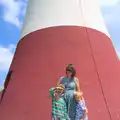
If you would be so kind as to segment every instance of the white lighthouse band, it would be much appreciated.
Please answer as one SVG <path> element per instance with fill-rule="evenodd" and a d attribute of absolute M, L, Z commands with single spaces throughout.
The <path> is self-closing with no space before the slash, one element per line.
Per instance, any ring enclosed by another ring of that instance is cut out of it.
<path fill-rule="evenodd" d="M 45 28 L 51 27 L 62 26 L 79 26 L 86 27 L 98 30 L 98 31 L 102 32 L 108 36 L 109 36 L 108 32 L 105 25 L 103 18 L 101 14 L 99 0 L 29 0 L 28 6 L 27 9 L 26 13 L 27 12 L 24 23 L 22 31 L 21 38 L 32 32 Z"/>

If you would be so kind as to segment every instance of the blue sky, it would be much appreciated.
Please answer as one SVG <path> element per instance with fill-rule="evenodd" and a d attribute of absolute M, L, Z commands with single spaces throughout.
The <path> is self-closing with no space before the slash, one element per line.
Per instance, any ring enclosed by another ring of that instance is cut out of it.
<path fill-rule="evenodd" d="M 0 0 L 0 85 L 1 87 L 3 83 L 9 68 L 11 62 L 13 57 L 17 42 L 18 42 L 20 36 L 20 32 L 22 27 L 24 17 L 26 9 L 27 1 L 29 0 Z M 101 9 L 105 22 L 106 25 L 108 29 L 109 33 L 111 37 L 117 53 L 120 56 L 120 18 L 119 11 L 120 13 L 120 0 L 100 0 Z"/>

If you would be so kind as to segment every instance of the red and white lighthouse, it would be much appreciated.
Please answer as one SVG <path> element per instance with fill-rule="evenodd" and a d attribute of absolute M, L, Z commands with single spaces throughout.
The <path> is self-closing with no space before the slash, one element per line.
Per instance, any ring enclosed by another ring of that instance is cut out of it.
<path fill-rule="evenodd" d="M 60 77 L 65 73 L 64 69 L 66 66 L 66 64 L 72 63 L 75 65 L 77 72 L 77 77 L 79 78 L 88 108 L 89 112 L 89 120 L 120 120 L 120 93 L 120 71 L 119 60 L 116 53 L 111 41 L 103 20 L 100 9 L 98 0 L 29 0 L 29 1 L 20 40 L 17 47 L 8 75 L 5 82 L 5 89 L 1 98 L 0 109 L 0 120 L 50 120 L 51 116 L 51 104 L 49 96 L 49 88 L 55 85 Z"/>

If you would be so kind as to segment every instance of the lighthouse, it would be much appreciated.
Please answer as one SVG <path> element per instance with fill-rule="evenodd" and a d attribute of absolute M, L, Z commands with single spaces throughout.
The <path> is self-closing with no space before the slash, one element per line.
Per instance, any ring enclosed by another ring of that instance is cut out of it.
<path fill-rule="evenodd" d="M 49 88 L 55 86 L 58 80 L 61 76 L 65 74 L 65 68 L 67 64 L 71 63 L 75 65 L 78 77 L 80 82 L 81 88 L 83 92 L 88 109 L 89 113 L 89 120 L 120 120 L 120 77 L 120 69 L 119 60 L 114 48 L 108 32 L 105 25 L 100 9 L 99 2 L 98 0 L 29 0 L 20 39 L 17 45 L 16 51 L 7 76 L 5 81 L 4 88 L 2 92 L 0 104 L 0 120 L 51 120 L 51 100 L 49 97 Z"/>

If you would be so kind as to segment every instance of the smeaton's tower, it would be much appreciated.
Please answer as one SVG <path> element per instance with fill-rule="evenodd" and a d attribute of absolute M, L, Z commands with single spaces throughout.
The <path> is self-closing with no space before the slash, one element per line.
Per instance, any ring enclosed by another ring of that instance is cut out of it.
<path fill-rule="evenodd" d="M 15 54 L 13 60 L 11 64 L 10 69 L 5 81 L 5 87 L 1 94 L 0 111 L 0 120 L 50 120 L 51 116 L 51 100 L 49 97 L 49 88 L 57 84 L 58 79 L 65 74 L 65 68 L 68 63 L 72 63 L 75 65 L 77 72 L 77 77 L 79 78 L 89 112 L 89 120 L 120 120 L 120 63 L 106 28 L 102 17 L 98 0 L 29 0 L 29 1 L 20 40 L 17 46 Z"/>

